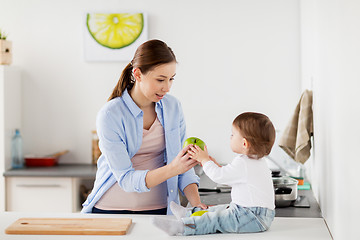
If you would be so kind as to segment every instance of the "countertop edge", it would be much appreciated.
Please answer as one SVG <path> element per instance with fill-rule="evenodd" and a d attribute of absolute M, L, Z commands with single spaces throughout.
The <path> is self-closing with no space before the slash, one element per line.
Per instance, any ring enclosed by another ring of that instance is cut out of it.
<path fill-rule="evenodd" d="M 18 169 L 9 169 L 2 173 L 4 177 L 72 177 L 91 178 L 95 178 L 97 169 L 96 165 L 88 164 L 60 164 L 55 166 L 45 167 L 29 167 Z"/>

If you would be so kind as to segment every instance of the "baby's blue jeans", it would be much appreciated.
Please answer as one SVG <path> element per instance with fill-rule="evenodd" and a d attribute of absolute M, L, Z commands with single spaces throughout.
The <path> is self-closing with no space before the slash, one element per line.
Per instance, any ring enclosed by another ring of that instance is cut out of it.
<path fill-rule="evenodd" d="M 187 213 L 187 217 L 182 218 L 182 220 L 185 225 L 183 235 L 198 235 L 214 233 L 247 233 L 260 232 L 268 230 L 275 216 L 275 210 L 261 207 L 243 207 L 233 203 L 230 204 L 213 206 L 206 209 L 209 211 L 201 216 L 196 216 L 190 217 L 191 214 L 196 211 L 203 210 L 200 208 L 194 208 L 194 210 Z"/>

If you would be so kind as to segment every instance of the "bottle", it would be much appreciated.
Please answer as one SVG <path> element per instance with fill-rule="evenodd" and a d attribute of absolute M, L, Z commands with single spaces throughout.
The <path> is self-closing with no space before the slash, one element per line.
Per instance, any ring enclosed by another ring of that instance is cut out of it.
<path fill-rule="evenodd" d="M 15 129 L 15 134 L 12 139 L 11 146 L 11 152 L 12 168 L 23 168 L 24 166 L 23 147 L 22 137 L 21 137 L 19 129 Z"/>

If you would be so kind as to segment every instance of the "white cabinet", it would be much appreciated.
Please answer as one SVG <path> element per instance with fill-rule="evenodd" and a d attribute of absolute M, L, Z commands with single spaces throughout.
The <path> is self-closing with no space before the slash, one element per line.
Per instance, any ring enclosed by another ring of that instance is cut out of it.
<path fill-rule="evenodd" d="M 81 205 L 85 200 L 89 190 L 93 188 L 97 168 L 95 165 L 81 164 L 64 164 L 50 167 L 31 167 L 20 169 L 9 169 L 4 173 L 6 185 L 6 211 L 37 212 L 79 212 L 82 207 Z"/>
<path fill-rule="evenodd" d="M 75 212 L 79 211 L 79 178 L 63 177 L 6 177 L 6 211 L 37 212 Z"/>
<path fill-rule="evenodd" d="M 11 139 L 15 128 L 21 129 L 21 73 L 19 69 L 12 66 L 8 66 L 0 65 L 0 211 L 5 211 L 5 180 L 3 176 L 4 171 L 11 167 L 11 158 L 10 154 L 11 150 Z"/>

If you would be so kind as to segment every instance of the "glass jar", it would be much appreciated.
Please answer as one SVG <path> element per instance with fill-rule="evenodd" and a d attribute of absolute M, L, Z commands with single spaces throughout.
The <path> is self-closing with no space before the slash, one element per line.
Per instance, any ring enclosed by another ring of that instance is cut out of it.
<path fill-rule="evenodd" d="M 99 140 L 96 130 L 93 130 L 92 133 L 92 162 L 93 164 L 97 164 L 97 161 L 101 154 L 101 152 L 99 148 Z"/>

